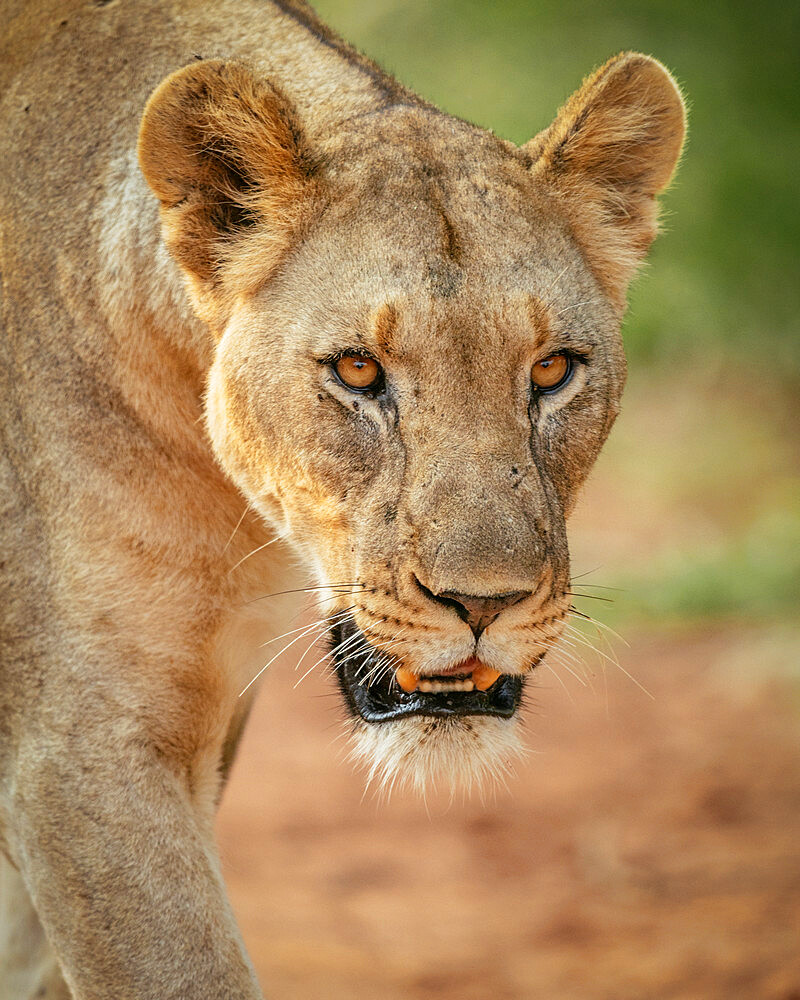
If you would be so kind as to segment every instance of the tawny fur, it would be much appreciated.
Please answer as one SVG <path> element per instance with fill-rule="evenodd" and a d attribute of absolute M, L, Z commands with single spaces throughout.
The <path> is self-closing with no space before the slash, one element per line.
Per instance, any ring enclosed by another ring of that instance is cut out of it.
<path fill-rule="evenodd" d="M 570 603 L 565 521 L 617 412 L 626 372 L 619 331 L 627 283 L 655 233 L 656 195 L 671 177 L 684 134 L 683 102 L 669 74 L 649 57 L 622 53 L 588 80 L 550 127 L 521 149 L 433 109 L 333 35 L 301 0 L 89 4 L 81 0 L 40 3 L 7 0 L 0 75 L 3 166 L 1 194 L 3 295 L 0 384 L 4 418 L 2 481 L 3 608 L 0 719 L 0 883 L 6 927 L 0 938 L 0 999 L 253 1000 L 261 995 L 226 900 L 213 839 L 212 818 L 256 687 L 239 697 L 265 661 L 262 643 L 285 631 L 294 598 L 299 561 L 316 576 L 320 615 L 349 614 L 390 664 L 429 674 L 474 655 L 505 673 L 524 673 L 557 641 Z M 503 769 L 519 748 L 514 721 L 475 718 L 455 723 L 414 719 L 379 728 L 357 724 L 355 751 L 375 779 L 423 788 L 430 779 L 467 783 Z M 356 348 L 375 355 L 392 382 L 392 405 L 353 395 L 335 381 L 325 358 Z M 496 594 L 529 591 L 476 639 L 465 623 L 428 593 Z M 583 358 L 564 391 L 531 403 L 529 373 L 536 360 L 565 349 Z"/>

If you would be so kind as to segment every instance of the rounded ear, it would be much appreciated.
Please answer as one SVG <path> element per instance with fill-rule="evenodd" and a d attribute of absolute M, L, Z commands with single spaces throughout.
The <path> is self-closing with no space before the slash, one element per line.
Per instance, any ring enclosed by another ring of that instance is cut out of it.
<path fill-rule="evenodd" d="M 630 279 L 658 231 L 656 196 L 669 183 L 681 153 L 686 129 L 686 111 L 679 88 L 670 73 L 656 59 L 637 53 L 621 53 L 595 72 L 567 102 L 551 126 L 527 144 L 534 173 L 561 198 L 578 240 L 602 284 L 616 303 L 622 306 Z"/>
<path fill-rule="evenodd" d="M 312 161 L 304 148 L 302 134 L 289 103 L 277 90 L 240 63 L 209 60 L 192 63 L 167 77 L 154 92 L 145 109 L 139 133 L 138 156 L 145 179 L 161 203 L 163 233 L 170 252 L 187 275 L 197 310 L 204 318 L 217 317 L 230 297 L 266 280 L 294 239 L 316 188 Z"/>

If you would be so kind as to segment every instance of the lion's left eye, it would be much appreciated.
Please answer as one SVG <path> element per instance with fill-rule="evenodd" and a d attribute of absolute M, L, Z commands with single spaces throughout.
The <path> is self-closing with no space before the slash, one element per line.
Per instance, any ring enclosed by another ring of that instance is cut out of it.
<path fill-rule="evenodd" d="M 360 392 L 376 391 L 382 386 L 384 377 L 383 369 L 373 358 L 363 355 L 354 354 L 341 357 L 333 363 L 333 368 L 337 377 L 342 384 L 353 391 Z"/>
<path fill-rule="evenodd" d="M 532 366 L 531 377 L 534 387 L 541 392 L 548 393 L 555 391 L 566 385 L 572 376 L 573 364 L 571 357 L 563 353 L 558 353 L 547 357 L 537 362 Z"/>

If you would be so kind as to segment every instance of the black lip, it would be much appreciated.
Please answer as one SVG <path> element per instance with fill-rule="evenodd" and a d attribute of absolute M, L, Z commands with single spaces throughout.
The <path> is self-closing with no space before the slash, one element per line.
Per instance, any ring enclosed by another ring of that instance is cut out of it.
<path fill-rule="evenodd" d="M 520 676 L 503 675 L 486 691 L 427 693 L 416 691 L 410 694 L 403 691 L 393 682 L 393 671 L 377 671 L 381 675 L 368 685 L 363 680 L 380 658 L 382 652 L 372 647 L 350 617 L 331 628 L 331 636 L 335 671 L 346 703 L 352 714 L 372 723 L 387 722 L 410 716 L 447 717 L 477 715 L 510 718 L 520 705 L 523 682 Z M 336 649 L 343 643 L 347 644 L 341 652 Z"/>

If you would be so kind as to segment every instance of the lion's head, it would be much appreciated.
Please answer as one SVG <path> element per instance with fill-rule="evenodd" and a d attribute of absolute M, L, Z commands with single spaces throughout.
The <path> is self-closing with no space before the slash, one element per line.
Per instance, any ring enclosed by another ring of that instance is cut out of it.
<path fill-rule="evenodd" d="M 149 101 L 140 136 L 140 159 L 147 180 L 160 200 L 166 242 L 186 274 L 195 308 L 218 338 L 207 398 L 208 429 L 220 462 L 257 509 L 300 550 L 325 587 L 338 680 L 356 724 L 359 751 L 378 775 L 420 783 L 437 771 L 468 780 L 501 767 L 518 745 L 516 718 L 524 679 L 558 639 L 571 605 L 565 520 L 617 414 L 626 373 L 620 330 L 627 284 L 656 233 L 656 196 L 671 178 L 684 136 L 684 108 L 674 81 L 658 62 L 638 54 L 622 54 L 590 77 L 549 127 L 521 149 L 413 99 L 312 122 L 299 121 L 288 100 L 241 63 L 199 62 L 169 76 Z"/>

